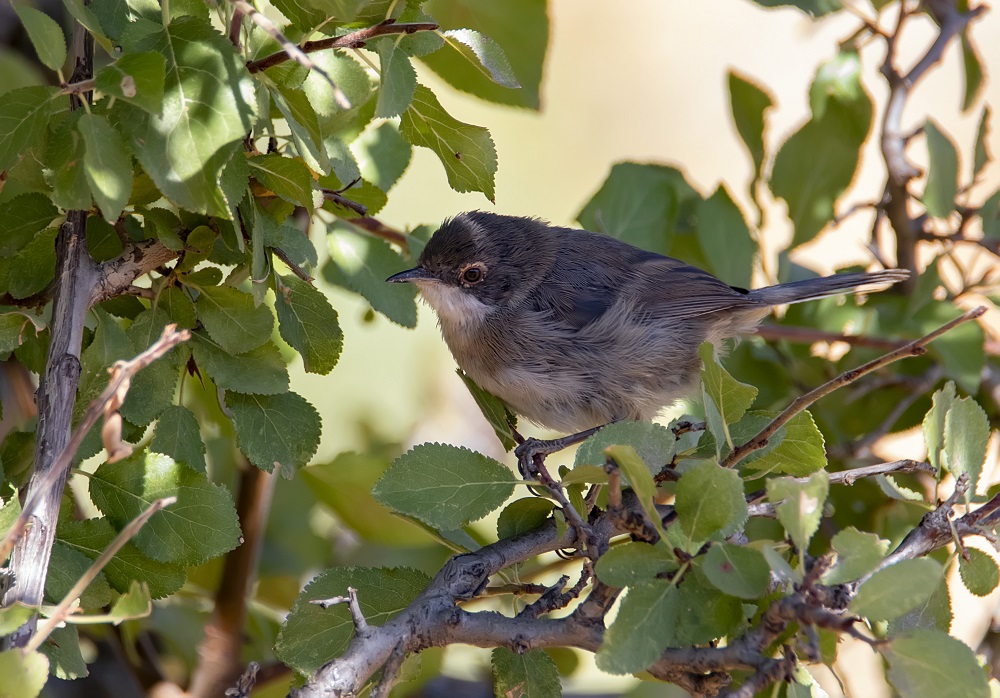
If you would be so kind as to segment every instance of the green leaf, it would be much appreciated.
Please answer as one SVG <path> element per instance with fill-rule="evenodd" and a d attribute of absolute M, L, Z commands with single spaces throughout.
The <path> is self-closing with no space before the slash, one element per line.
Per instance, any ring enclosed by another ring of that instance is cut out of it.
<path fill-rule="evenodd" d="M 888 679 L 899 694 L 908 698 L 988 698 L 991 694 L 986 674 L 972 650 L 962 642 L 941 631 L 919 629 L 893 639 L 888 647 L 882 651 L 889 662 Z"/>
<path fill-rule="evenodd" d="M 754 182 L 761 175 L 765 152 L 764 138 L 765 120 L 765 111 L 774 105 L 772 96 L 752 81 L 731 70 L 728 74 L 728 84 L 731 111 L 736 129 L 748 150 L 754 165 Z"/>
<path fill-rule="evenodd" d="M 934 341 L 930 346 L 930 350 L 940 361 L 944 370 L 945 377 L 954 380 L 967 394 L 977 394 L 981 382 L 982 370 L 986 360 L 984 346 L 985 340 L 982 328 L 977 322 L 966 322 L 954 328 Z M 917 316 L 913 324 L 922 334 L 961 315 L 961 311 L 949 303 L 932 303 L 923 308 Z"/>
<path fill-rule="evenodd" d="M 945 416 L 944 437 L 944 453 L 948 471 L 957 478 L 964 473 L 969 476 L 969 488 L 965 494 L 966 503 L 970 502 L 975 493 L 986 456 L 987 447 L 990 437 L 990 427 L 988 418 L 984 410 L 971 398 L 956 399 Z"/>
<path fill-rule="evenodd" d="M 748 514 L 744 497 L 742 480 L 736 472 L 721 467 L 713 462 L 705 461 L 694 466 L 684 472 L 677 484 L 675 509 L 682 528 L 692 542 L 697 542 L 723 538 L 738 530 L 746 522 Z"/>
<path fill-rule="evenodd" d="M 852 526 L 838 532 L 831 540 L 831 544 L 837 555 L 836 565 L 823 574 L 822 583 L 828 585 L 843 584 L 859 578 L 876 567 L 888 552 L 889 542 L 872 533 L 860 531 Z"/>
<path fill-rule="evenodd" d="M 15 648 L 0 652 L 0 695 L 21 698 L 37 698 L 48 679 L 49 661 L 44 655 L 36 651 L 25 653 L 19 648 Z"/>
<path fill-rule="evenodd" d="M 378 94 L 375 114 L 375 118 L 389 118 L 399 116 L 410 104 L 417 86 L 415 71 L 407 54 L 399 48 L 394 38 L 387 37 L 371 42 L 372 48 L 378 52 L 380 63 L 380 76 L 381 86 Z"/>
<path fill-rule="evenodd" d="M 184 350 L 173 350 L 139 372 L 132 380 L 131 387 L 121 411 L 123 417 L 134 424 L 144 426 L 150 423 L 164 410 L 172 404 L 180 372 L 177 362 L 179 352 Z M 144 351 L 158 340 L 170 319 L 163 310 L 147 310 L 134 319 L 126 334 L 132 346 L 128 354 L 129 358 Z"/>
<path fill-rule="evenodd" d="M 625 162 L 615 164 L 602 186 L 576 217 L 585 229 L 603 233 L 650 251 L 662 254 L 669 253 L 674 224 L 681 201 L 696 195 L 678 170 L 669 167 Z"/>
<path fill-rule="evenodd" d="M 509 539 L 542 527 L 552 514 L 554 503 L 550 500 L 537 497 L 526 497 L 513 502 L 503 509 L 497 520 L 497 534 L 499 540 Z"/>
<path fill-rule="evenodd" d="M 758 251 L 758 247 L 751 235 L 742 213 L 724 185 L 720 185 L 712 196 L 700 202 L 697 209 L 698 226 L 697 234 L 700 247 L 711 266 L 710 271 L 727 283 L 746 288 L 750 287 L 753 268 L 753 260 Z"/>
<path fill-rule="evenodd" d="M 269 91 L 270 97 L 287 123 L 296 150 L 311 168 L 325 173 L 329 172 L 331 164 L 324 142 L 324 130 L 320 125 L 319 119 L 306 94 L 299 90 L 280 85 Z"/>
<path fill-rule="evenodd" d="M 627 542 L 612 547 L 599 558 L 595 567 L 598 578 L 606 584 L 617 587 L 633 586 L 653 579 L 660 575 L 678 569 L 676 557 L 665 546 L 636 542 Z"/>
<path fill-rule="evenodd" d="M 944 455 L 945 444 L 944 440 L 946 416 L 956 401 L 956 390 L 954 381 L 948 381 L 943 388 L 936 391 L 932 397 L 932 406 L 925 416 L 922 425 L 923 434 L 928 453 L 926 458 L 939 474 L 946 463 Z"/>
<path fill-rule="evenodd" d="M 162 412 L 158 418 L 150 448 L 154 452 L 166 454 L 174 460 L 202 473 L 206 472 L 205 452 L 206 448 L 201 436 L 199 424 L 194 414 L 184 406 L 174 405 Z"/>
<path fill-rule="evenodd" d="M 549 24 L 547 4 L 544 0 L 506 0 L 502 3 L 484 3 L 473 0 L 433 0 L 424 5 L 424 10 L 447 30 L 467 28 L 491 36 L 509 59 L 511 76 L 520 85 L 520 89 L 510 89 L 497 83 L 493 77 L 485 74 L 481 67 L 472 62 L 455 60 L 450 50 L 440 50 L 423 57 L 422 61 L 454 87 L 492 102 L 538 109 L 540 105 L 540 86 L 548 44 Z"/>
<path fill-rule="evenodd" d="M 61 28 L 57 22 L 46 14 L 30 6 L 18 3 L 12 3 L 12 7 L 21 21 L 41 62 L 53 71 L 61 71 L 66 61 L 67 51 L 65 37 Z"/>
<path fill-rule="evenodd" d="M 962 105 L 962 111 L 968 111 L 977 99 L 985 83 L 982 62 L 968 32 L 961 32 L 961 43 L 965 81 Z"/>
<path fill-rule="evenodd" d="M 176 502 L 153 515 L 132 540 L 138 548 L 155 560 L 188 564 L 199 564 L 233 549 L 239 544 L 240 528 L 231 496 L 224 487 L 208 482 L 204 475 L 177 463 L 168 456 L 148 451 L 142 451 L 113 464 L 103 463 L 90 478 L 90 494 L 94 503 L 117 528 L 121 529 L 157 499 L 176 495 Z"/>
<path fill-rule="evenodd" d="M 991 110 L 988 105 L 984 105 L 978 127 L 974 150 L 974 168 L 973 173 L 977 177 L 992 159 L 988 149 L 987 141 L 990 129 L 990 124 Z M 994 203 L 993 211 L 996 211 L 997 207 Z"/>
<path fill-rule="evenodd" d="M 504 448 L 508 452 L 514 449 L 517 444 L 512 434 L 517 424 L 517 417 L 503 401 L 477 385 L 471 378 L 460 369 L 456 369 L 456 371 L 465 384 L 467 388 Z"/>
<path fill-rule="evenodd" d="M 32 240 L 35 234 L 49 226 L 58 214 L 58 210 L 46 195 L 38 193 L 26 193 L 12 198 L 0 206 L 0 257 L 7 257 L 16 253 Z"/>
<path fill-rule="evenodd" d="M 497 158 L 495 146 L 487 129 L 458 121 L 447 113 L 430 90 L 422 85 L 417 85 L 411 104 L 401 115 L 400 133 L 410 144 L 431 149 L 438 157 L 445 169 L 450 186 L 457 192 L 480 191 L 492 202 L 495 198 L 495 176 L 497 169 Z"/>
<path fill-rule="evenodd" d="M 252 296 L 229 286 L 201 286 L 198 298 L 195 303 L 199 318 L 212 338 L 226 351 L 232 354 L 240 354 L 260 346 L 270 338 L 273 327 L 274 318 L 269 308 L 264 305 L 255 307 Z"/>
<path fill-rule="evenodd" d="M 343 337 L 337 314 L 324 294 L 310 284 L 292 275 L 277 277 L 281 284 L 275 295 L 275 309 L 279 324 L 279 332 L 283 340 L 301 354 L 305 371 L 325 376 L 333 369 L 339 358 L 342 347 Z"/>
<path fill-rule="evenodd" d="M 679 586 L 678 606 L 673 639 L 670 645 L 674 647 L 684 647 L 707 644 L 726 635 L 732 635 L 743 621 L 745 616 L 742 603 L 738 598 L 726 595 L 714 588 L 696 566 L 688 578 L 682 581 Z"/>
<path fill-rule="evenodd" d="M 125 102 L 117 102 L 114 109 L 119 130 L 129 138 L 134 154 L 162 192 L 175 203 L 189 210 L 229 218 L 229 206 L 219 186 L 221 172 L 253 125 L 256 101 L 253 96 L 253 83 L 233 45 L 204 18 L 185 16 L 174 20 L 168 26 L 144 37 L 136 48 L 141 51 L 157 51 L 166 58 L 166 68 L 162 111 L 151 113 Z"/>
<path fill-rule="evenodd" d="M 23 625 L 36 614 L 36 609 L 29 607 L 17 602 L 15 605 L 4 608 L 0 608 L 0 631 L 5 635 L 9 635 Z"/>
<path fill-rule="evenodd" d="M 250 462 L 268 473 L 277 465 L 285 478 L 291 476 L 296 468 L 306 465 L 318 448 L 322 428 L 320 416 L 314 407 L 304 397 L 292 392 L 273 395 L 245 395 L 234 393 L 226 394 L 226 404 L 231 412 L 238 445 Z"/>
<path fill-rule="evenodd" d="M 95 85 L 98 90 L 134 105 L 154 116 L 159 114 L 162 109 L 166 78 L 166 60 L 162 54 L 154 51 L 130 52 L 121 56 L 113 63 L 99 70 L 95 77 Z"/>
<path fill-rule="evenodd" d="M 985 597 L 1000 585 L 1000 570 L 992 556 L 976 548 L 966 548 L 966 553 L 970 556 L 967 562 L 962 554 L 958 555 L 960 576 L 967 589 L 976 596 Z"/>
<path fill-rule="evenodd" d="M 0 358 L 6 357 L 27 339 L 31 339 L 37 336 L 39 330 L 30 317 L 20 312 L 0 313 Z"/>
<path fill-rule="evenodd" d="M 890 637 L 918 628 L 938 629 L 948 633 L 953 620 L 950 593 L 947 574 L 941 576 L 937 585 L 932 593 L 926 601 L 918 605 L 912 610 L 886 624 L 886 634 Z"/>
<path fill-rule="evenodd" d="M 126 620 L 145 618 L 152 614 L 152 601 L 149 589 L 145 583 L 133 581 L 130 586 L 128 591 L 121 595 L 115 602 L 109 614 L 112 625 L 117 625 Z"/>
<path fill-rule="evenodd" d="M 396 459 L 372 490 L 373 496 L 384 505 L 398 512 L 415 518 L 435 528 L 447 530 L 460 527 L 469 522 L 477 520 L 499 507 L 512 494 L 516 479 L 507 467 L 491 458 L 467 449 L 441 444 L 420 444 Z"/>
<path fill-rule="evenodd" d="M 758 5 L 769 8 L 790 6 L 788 7 L 795 7 L 811 17 L 817 18 L 842 9 L 842 5 L 840 0 L 754 0 Z"/>
<path fill-rule="evenodd" d="M 250 156 L 247 160 L 251 176 L 268 189 L 283 199 L 303 207 L 311 212 L 313 208 L 313 180 L 308 168 L 302 161 L 273 153 Z"/>
<path fill-rule="evenodd" d="M 701 569 L 711 584 L 724 593 L 743 599 L 758 599 L 767 592 L 770 576 L 770 568 L 762 553 L 751 548 L 725 543 L 712 545 L 706 555 Z"/>
<path fill-rule="evenodd" d="M 716 439 L 717 455 L 721 455 L 723 441 L 727 444 L 730 450 L 734 447 L 728 424 L 739 422 L 753 402 L 758 392 L 756 387 L 741 383 L 735 379 L 719 364 L 715 354 L 716 350 L 712 343 L 704 342 L 698 350 L 703 363 L 702 372 L 702 393 L 708 429 Z"/>
<path fill-rule="evenodd" d="M 607 459 L 605 448 L 614 445 L 625 445 L 633 447 L 645 464 L 650 467 L 650 471 L 655 474 L 673 458 L 677 441 L 670 429 L 652 422 L 620 421 L 605 426 L 582 443 L 578 449 L 575 458 L 575 466 L 588 465 L 603 466 Z"/>
<path fill-rule="evenodd" d="M 369 624 L 377 626 L 382 625 L 406 608 L 424 589 L 431 580 L 421 572 L 406 568 L 383 568 L 337 567 L 325 571 L 313 579 L 300 594 L 281 627 L 274 650 L 280 660 L 300 673 L 308 675 L 330 660 L 341 654 L 354 634 L 354 627 L 346 603 L 324 608 L 309 601 L 347 595 L 348 586 L 358 590 L 358 601 L 363 615 Z"/>
<path fill-rule="evenodd" d="M 791 478 L 777 478 L 767 480 L 766 485 L 769 501 L 775 504 L 777 516 L 801 554 L 805 552 L 812 537 L 818 528 L 829 490 L 829 475 L 822 469 L 803 481 Z"/>
<path fill-rule="evenodd" d="M 521 87 L 516 78 L 506 55 L 498 43 L 489 37 L 469 29 L 457 29 L 443 32 L 444 41 L 472 64 L 477 70 L 497 84 L 507 88 L 516 89 Z"/>
<path fill-rule="evenodd" d="M 43 290 L 52 280 L 55 273 L 56 262 L 55 241 L 59 230 L 49 229 L 37 234 L 16 256 L 10 269 L 8 281 L 8 291 L 14 299 L 26 298 Z"/>
<path fill-rule="evenodd" d="M 949 135 L 943 132 L 932 119 L 928 119 L 924 128 L 929 160 L 927 180 L 923 197 L 923 202 L 931 216 L 938 218 L 946 218 L 955 208 L 955 201 L 958 185 L 958 170 L 959 166 L 957 150 Z"/>
<path fill-rule="evenodd" d="M 412 146 L 403 139 L 395 125 L 387 121 L 365 131 L 351 143 L 352 152 L 357 156 L 360 173 L 365 180 L 372 183 L 384 192 L 388 192 L 406 170 L 412 158 Z"/>
<path fill-rule="evenodd" d="M 785 200 L 795 230 L 791 246 L 795 247 L 811 240 L 833 219 L 835 202 L 852 182 L 859 162 L 859 152 L 870 130 L 872 115 L 872 105 L 860 82 L 860 62 L 856 53 L 846 52 L 820 67 L 811 89 L 813 117 L 786 140 L 777 153 L 771 173 L 770 187 L 775 196 Z"/>
<path fill-rule="evenodd" d="M 362 235 L 338 226 L 331 229 L 328 234 L 329 261 L 322 269 L 323 278 L 327 281 L 362 295 L 376 310 L 392 321 L 404 327 L 412 328 L 417 325 L 416 292 L 413 284 L 386 284 L 386 278 L 410 266 L 386 241 L 366 235 Z"/>
<path fill-rule="evenodd" d="M 679 604 L 677 588 L 670 581 L 655 579 L 632 586 L 621 603 L 617 617 L 605 633 L 602 643 L 595 656 L 597 667 L 603 671 L 612 674 L 629 674 L 641 671 L 656 661 L 673 639 Z"/>
<path fill-rule="evenodd" d="M 740 462 L 755 471 L 756 476 L 773 472 L 800 477 L 805 477 L 825 468 L 827 464 L 825 441 L 810 412 L 805 410 L 796 415 L 769 440 L 775 446 L 765 450 L 761 455 L 750 460 L 745 459 Z M 759 431 L 755 430 L 751 438 Z"/>
<path fill-rule="evenodd" d="M 32 86 L 6 91 L 0 104 L 0 170 L 10 170 L 15 163 L 32 148 L 44 132 L 54 106 L 54 98 L 57 93 L 57 88 Z"/>
<path fill-rule="evenodd" d="M 612 445 L 605 449 L 606 456 L 613 460 L 620 470 L 625 479 L 634 491 L 636 496 L 646 515 L 662 537 L 663 533 L 661 515 L 655 510 L 656 486 L 649 468 L 633 447 L 628 445 Z"/>
<path fill-rule="evenodd" d="M 560 698 L 562 693 L 559 675 L 555 662 L 544 650 L 536 649 L 520 654 L 503 647 L 493 649 L 491 656 L 493 675 L 494 695 L 499 696 L 517 696 L 521 698 Z"/>
<path fill-rule="evenodd" d="M 165 311 L 172 322 L 176 323 L 180 328 L 193 329 L 197 326 L 197 317 L 194 304 L 182 288 L 171 286 L 162 290 L 154 303 L 154 308 L 159 308 Z"/>
<path fill-rule="evenodd" d="M 922 502 L 926 500 L 921 493 L 902 486 L 890 475 L 878 475 L 874 478 L 879 487 L 885 495 L 898 501 L 903 501 Z"/>
<path fill-rule="evenodd" d="M 901 561 L 876 573 L 859 588 L 849 607 L 852 612 L 871 620 L 892 620 L 910 611 L 926 601 L 934 591 L 943 573 L 939 563 L 929 558 L 918 558 Z"/>
<path fill-rule="evenodd" d="M 246 353 L 236 356 L 231 355 L 200 333 L 195 333 L 191 348 L 197 365 L 210 377 L 217 387 L 228 391 L 266 395 L 271 395 L 288 392 L 289 378 L 286 364 L 278 348 L 270 341 Z"/>
<path fill-rule="evenodd" d="M 77 126 L 85 144 L 84 173 L 94 198 L 104 217 L 110 224 L 116 221 L 130 198 L 132 183 L 132 162 L 120 135 L 111 126 L 105 117 L 86 113 L 80 116 Z"/>
<path fill-rule="evenodd" d="M 51 560 L 45 580 L 45 598 L 48 603 L 59 603 L 72 589 L 77 582 L 90 568 L 92 561 L 85 555 L 67 544 L 57 540 L 53 546 Z M 82 610 L 93 610 L 101 608 L 111 603 L 112 597 L 111 589 L 105 575 L 100 574 L 88 585 L 79 599 Z"/>

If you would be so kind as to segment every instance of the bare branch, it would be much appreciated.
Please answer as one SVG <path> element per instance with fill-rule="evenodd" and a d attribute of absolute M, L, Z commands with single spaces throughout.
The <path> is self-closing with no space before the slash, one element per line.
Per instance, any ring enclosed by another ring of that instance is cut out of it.
<path fill-rule="evenodd" d="M 857 368 L 846 371 L 830 381 L 797 398 L 781 413 L 749 441 L 736 447 L 721 463 L 724 467 L 732 467 L 749 454 L 766 446 L 770 438 L 796 415 L 821 398 L 848 384 L 852 383 L 861 377 L 901 359 L 921 355 L 926 351 L 925 346 L 938 337 L 962 323 L 978 318 L 986 312 L 986 307 L 980 306 L 945 324 L 928 334 Z"/>
<path fill-rule="evenodd" d="M 756 334 L 764 339 L 772 341 L 781 340 L 804 343 L 825 342 L 844 342 L 854 346 L 884 349 L 895 349 L 905 345 L 906 341 L 862 335 L 849 335 L 841 333 L 823 331 L 815 328 L 808 327 L 777 325 L 762 325 L 757 328 Z"/>

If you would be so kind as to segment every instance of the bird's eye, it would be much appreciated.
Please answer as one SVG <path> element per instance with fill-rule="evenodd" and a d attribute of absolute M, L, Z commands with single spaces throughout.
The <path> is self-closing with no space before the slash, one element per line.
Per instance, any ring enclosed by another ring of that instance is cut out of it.
<path fill-rule="evenodd" d="M 485 279 L 485 270 L 483 266 L 476 264 L 478 265 L 472 265 L 465 269 L 461 272 L 460 279 L 463 285 L 476 285 Z"/>

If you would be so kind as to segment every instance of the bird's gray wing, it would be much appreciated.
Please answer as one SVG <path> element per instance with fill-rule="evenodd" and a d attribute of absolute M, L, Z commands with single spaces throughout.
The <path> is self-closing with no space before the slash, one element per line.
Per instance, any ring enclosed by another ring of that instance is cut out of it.
<path fill-rule="evenodd" d="M 732 287 L 705 271 L 672 258 L 658 256 L 654 258 L 648 258 L 636 265 L 625 291 L 637 299 L 637 307 L 654 315 L 677 319 L 692 318 L 724 310 L 764 307 L 748 295 L 746 290 Z"/>

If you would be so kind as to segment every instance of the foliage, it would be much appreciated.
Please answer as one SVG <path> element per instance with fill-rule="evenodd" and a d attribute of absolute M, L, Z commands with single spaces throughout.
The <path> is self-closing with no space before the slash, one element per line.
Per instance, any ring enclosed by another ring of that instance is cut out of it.
<path fill-rule="evenodd" d="M 1000 191 L 982 197 L 971 185 L 989 163 L 987 107 L 970 158 L 930 115 L 921 134 L 929 165 L 926 178 L 887 157 L 886 192 L 873 192 L 876 225 L 895 233 L 897 258 L 916 273 L 900 292 L 798 305 L 769 325 L 777 341 L 742 341 L 722 363 L 705 344 L 700 393 L 669 426 L 622 421 L 596 432 L 571 455 L 549 454 L 538 477 L 524 482 L 495 458 L 448 444 L 386 445 L 313 464 L 323 429 L 338 429 L 290 387 L 289 362 L 318 377 L 335 370 L 346 342 L 337 308 L 313 276 L 355 294 L 400 328 L 416 326 L 416 296 L 408 286 L 382 280 L 411 264 L 427 233 L 403 234 L 376 218 L 418 146 L 435 153 L 452 188 L 495 198 L 498 153 L 488 129 L 453 117 L 450 103 L 418 80 L 417 64 L 479 99 L 537 109 L 549 28 L 544 0 L 481 4 L 466 0 L 337 0 L 252 6 L 242 2 L 66 0 L 65 9 L 96 45 L 92 74 L 65 72 L 76 64 L 59 23 L 30 5 L 14 8 L 55 88 L 28 75 L 0 95 L 0 354 L 40 376 L 68 357 L 48 353 L 67 335 L 80 383 L 67 410 L 76 425 L 107 384 L 108 368 L 147 349 L 170 324 L 191 332 L 190 339 L 141 372 L 73 455 L 83 486 L 56 492 L 51 557 L 10 561 L 16 581 L 31 564 L 41 570 L 43 615 L 68 594 L 82 612 L 27 653 L 1 651 L 0 694 L 38 696 L 48 672 L 66 679 L 87 676 L 79 636 L 100 642 L 102 623 L 125 624 L 117 639 L 130 647 L 150 633 L 173 653 L 181 675 L 162 677 L 203 688 L 231 685 L 244 660 L 284 663 L 310 688 L 331 688 L 320 667 L 370 649 L 396 618 L 423 618 L 429 626 L 399 629 L 383 658 L 349 679 L 359 692 L 384 664 L 383 682 L 416 675 L 405 655 L 458 641 L 489 646 L 497 695 L 559 696 L 560 644 L 592 651 L 599 669 L 719 691 L 731 681 L 753 688 L 788 680 L 787 695 L 815 695 L 806 663 L 836 661 L 835 635 L 862 636 L 886 659 L 887 680 L 903 695 L 988 696 L 991 687 L 971 648 L 947 634 L 953 613 L 944 575 L 954 565 L 971 593 L 986 597 L 1000 582 L 995 556 L 965 547 L 951 556 L 933 551 L 992 526 L 996 486 L 983 466 L 998 419 L 996 359 L 986 351 L 982 324 L 966 321 L 905 361 L 799 410 L 747 455 L 739 453 L 801 393 L 959 317 L 973 296 L 996 303 L 995 288 L 957 262 L 950 246 L 974 246 L 997 262 Z M 621 162 L 578 213 L 580 225 L 695 264 L 742 288 L 766 275 L 759 240 L 768 198 L 783 201 L 794 233 L 788 251 L 810 243 L 834 227 L 868 143 L 891 135 L 874 122 L 875 75 L 866 75 L 857 50 L 901 5 L 879 2 L 874 17 L 818 69 L 809 90 L 809 118 L 775 145 L 766 133 L 775 100 L 757 78 L 731 72 L 727 83 L 734 126 L 748 151 L 755 177 L 745 198 L 723 183 L 703 193 L 675 166 Z M 41 423 L 28 422 L 0 443 L 3 481 L 0 529 L 15 531 L 33 459 L 52 463 Z M 944 3 L 927 18 L 945 43 L 960 35 L 967 81 L 962 110 L 976 106 L 984 76 L 968 26 L 980 10 Z M 879 437 L 920 426 L 928 463 L 863 470 Z M 506 451 L 518 440 L 515 414 L 461 375 Z M 202 610 L 212 605 L 239 651 L 215 668 L 194 655 L 213 641 Z M 318 515 L 334 520 L 327 532 L 364 540 L 368 552 L 353 560 L 323 544 L 309 528 Z M 164 496 L 172 499 L 106 561 L 101 557 L 116 536 Z M 959 504 L 970 512 L 943 539 L 920 522 Z M 450 595 L 463 559 L 480 561 L 481 580 Z M 785 2 L 816 18 L 845 12 L 839 2 Z M 551 586 L 542 554 L 574 550 L 558 567 L 569 576 Z M 489 580 L 515 603 L 458 607 L 483 596 Z M 782 255 L 774 282 L 815 274 Z M 888 40 L 890 86 L 906 90 L 923 74 L 896 75 Z M 7 603 L 3 632 L 13 633 L 30 615 Z M 59 327 L 69 297 L 84 311 Z M 498 511 L 496 535 L 473 523 Z M 844 353 L 812 351 L 839 339 L 851 347 Z M 430 624 L 441 603 L 450 604 L 448 623 Z M 561 636 L 551 612 L 571 608 Z M 135 451 L 110 458 L 119 437 Z M 302 575 L 328 566 L 298 594 Z M 260 588 L 225 586 L 257 575 Z M 271 538 L 262 532 L 272 494 Z M 81 273 L 61 272 L 75 254 Z"/>

